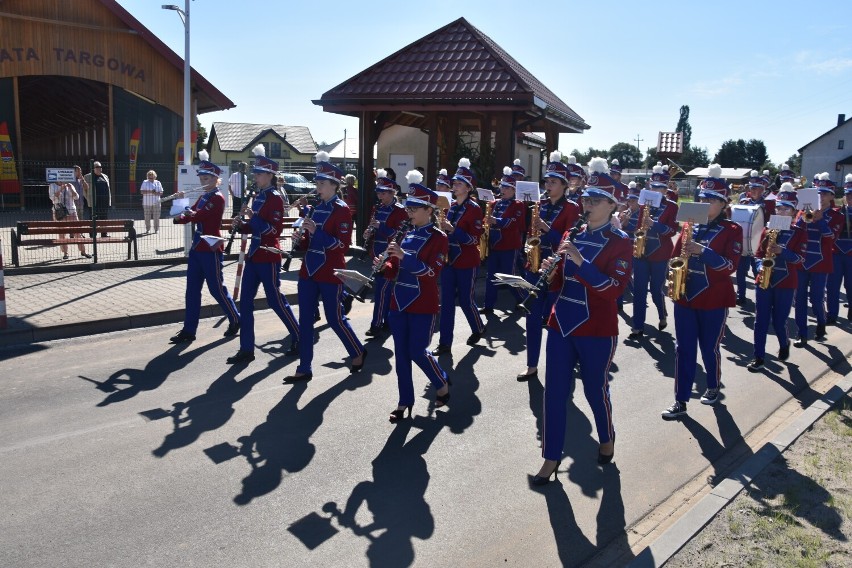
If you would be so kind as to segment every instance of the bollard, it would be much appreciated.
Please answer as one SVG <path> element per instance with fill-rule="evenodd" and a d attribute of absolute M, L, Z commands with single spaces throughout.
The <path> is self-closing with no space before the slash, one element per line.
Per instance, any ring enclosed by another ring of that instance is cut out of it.
<path fill-rule="evenodd" d="M 0 329 L 6 329 L 8 325 L 5 297 L 4 272 L 3 265 L 3 255 L 2 240 L 0 240 Z"/>

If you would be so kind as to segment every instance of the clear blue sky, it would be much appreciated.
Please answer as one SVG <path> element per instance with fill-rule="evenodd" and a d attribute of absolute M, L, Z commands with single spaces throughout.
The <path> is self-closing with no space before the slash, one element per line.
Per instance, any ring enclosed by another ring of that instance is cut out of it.
<path fill-rule="evenodd" d="M 714 2 L 618 1 L 608 3 L 578 2 L 527 3 L 501 0 L 401 2 L 327 0 L 321 3 L 275 0 L 242 3 L 222 0 L 194 0 L 191 5 L 191 64 L 238 105 L 235 109 L 201 116 L 207 130 L 214 121 L 273 123 L 308 126 L 318 143 L 357 135 L 358 120 L 324 112 L 311 102 L 333 87 L 399 49 L 462 16 L 504 48 L 592 126 L 583 135 L 562 135 L 560 150 L 607 148 L 618 142 L 633 142 L 638 134 L 642 151 L 653 145 L 660 130 L 675 130 L 681 105 L 689 104 L 693 146 L 706 147 L 711 158 L 726 139 L 763 139 L 774 163 L 785 161 L 797 149 L 836 125 L 838 113 L 852 116 L 852 22 L 848 4 L 839 0 Z M 118 0 L 129 11 L 182 57 L 184 48 L 183 27 L 176 13 L 160 9 L 161 1 Z M 183 7 L 185 0 L 169 0 Z"/>

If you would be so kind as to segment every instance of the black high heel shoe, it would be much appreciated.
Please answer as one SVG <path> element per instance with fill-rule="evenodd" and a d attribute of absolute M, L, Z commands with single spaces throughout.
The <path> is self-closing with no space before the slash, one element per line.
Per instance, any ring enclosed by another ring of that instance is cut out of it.
<path fill-rule="evenodd" d="M 438 395 L 436 392 L 436 399 L 435 408 L 440 408 L 446 406 L 450 398 L 449 387 L 447 391 L 444 395 Z M 448 388 L 450 384 L 448 380 L 447 386 L 448 384 Z"/>
<path fill-rule="evenodd" d="M 613 446 L 613 452 L 608 455 L 601 452 L 600 447 L 597 459 L 597 463 L 601 465 L 605 465 L 611 463 L 614 457 L 614 444 Z"/>
<path fill-rule="evenodd" d="M 407 405 L 402 408 L 398 408 L 394 410 L 390 413 L 389 420 L 390 423 L 396 423 L 400 421 L 405 418 L 406 410 L 409 418 L 411 418 L 412 405 Z"/>
<path fill-rule="evenodd" d="M 361 358 L 362 362 L 359 364 L 352 364 L 351 371 L 353 373 L 360 372 L 364 366 L 368 352 L 366 347 L 361 354 Z"/>
<path fill-rule="evenodd" d="M 545 485 L 550 482 L 551 475 L 555 481 L 558 469 L 560 467 L 562 459 L 557 461 L 553 471 L 546 476 L 542 477 L 538 475 L 534 476 L 531 483 L 536 486 L 540 486 Z"/>

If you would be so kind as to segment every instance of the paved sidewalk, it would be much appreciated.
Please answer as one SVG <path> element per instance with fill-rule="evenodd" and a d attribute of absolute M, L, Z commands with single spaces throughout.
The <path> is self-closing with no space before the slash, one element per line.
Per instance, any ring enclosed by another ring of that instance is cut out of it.
<path fill-rule="evenodd" d="M 0 331 L 0 346 L 44 341 L 183 321 L 186 265 L 181 263 L 168 265 L 150 265 L 115 268 L 97 268 L 72 271 L 31 274 L 5 274 L 8 329 Z M 283 274 L 281 289 L 290 301 L 295 301 L 296 285 L 301 261 L 294 258 L 288 274 Z M 220 309 L 205 287 L 202 293 L 202 318 L 221 315 Z M 236 261 L 227 261 L 224 268 L 225 283 L 232 292 L 235 280 Z M 268 308 L 262 291 L 256 300 L 256 309 Z"/>

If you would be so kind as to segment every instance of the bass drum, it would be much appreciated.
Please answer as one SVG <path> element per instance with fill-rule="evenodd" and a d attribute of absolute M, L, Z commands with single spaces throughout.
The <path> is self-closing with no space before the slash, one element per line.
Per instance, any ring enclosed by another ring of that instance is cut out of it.
<path fill-rule="evenodd" d="M 731 220 L 740 225 L 743 231 L 743 247 L 742 256 L 754 256 L 760 243 L 760 237 L 765 224 L 763 208 L 759 205 L 733 205 L 731 208 Z"/>

